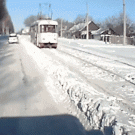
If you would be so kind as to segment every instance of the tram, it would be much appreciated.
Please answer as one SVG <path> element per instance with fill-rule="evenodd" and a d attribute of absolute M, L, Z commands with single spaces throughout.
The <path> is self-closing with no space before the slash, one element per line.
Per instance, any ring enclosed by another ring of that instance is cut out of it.
<path fill-rule="evenodd" d="M 58 40 L 58 35 L 56 31 L 58 23 L 57 21 L 51 20 L 38 20 L 32 24 L 30 28 L 30 30 L 31 42 L 34 43 L 37 47 L 42 48 L 47 48 L 45 47 L 51 48 L 55 48 L 55 49 L 57 48 Z"/>

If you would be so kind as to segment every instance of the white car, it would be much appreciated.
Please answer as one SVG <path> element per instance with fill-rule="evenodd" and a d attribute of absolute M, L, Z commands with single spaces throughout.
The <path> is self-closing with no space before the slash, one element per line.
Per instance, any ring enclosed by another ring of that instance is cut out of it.
<path fill-rule="evenodd" d="M 18 43 L 18 38 L 16 33 L 12 33 L 11 35 L 10 33 L 8 40 L 9 44 L 12 43 Z"/>

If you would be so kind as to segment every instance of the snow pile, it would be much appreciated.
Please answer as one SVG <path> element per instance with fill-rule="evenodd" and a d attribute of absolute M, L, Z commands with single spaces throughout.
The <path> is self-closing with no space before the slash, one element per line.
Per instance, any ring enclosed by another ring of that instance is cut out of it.
<path fill-rule="evenodd" d="M 27 40 L 24 39 L 26 38 L 20 38 L 20 42 L 25 46 L 26 50 L 31 57 L 35 60 L 40 70 L 47 70 L 48 72 L 48 78 L 54 78 L 55 82 L 56 87 L 57 86 L 59 85 L 64 90 L 60 93 L 65 93 L 65 95 L 69 94 L 68 95 L 70 99 L 81 112 L 85 115 L 86 119 L 88 122 L 87 126 L 92 129 L 99 129 L 105 132 L 106 134 L 106 130 L 110 130 L 110 135 L 112 134 L 117 135 L 129 135 L 132 131 L 134 122 L 133 118 L 132 118 L 130 123 L 127 121 L 122 120 L 125 116 L 128 121 L 128 117 L 122 110 L 121 111 L 119 104 L 118 106 L 117 100 L 122 100 L 111 96 L 109 96 L 95 89 L 84 81 L 76 73 L 72 72 L 66 67 L 57 61 L 56 61 L 50 56 L 45 54 L 42 50 L 43 49 L 39 49 Z"/>
<path fill-rule="evenodd" d="M 69 95 L 70 100 L 76 105 L 77 109 L 78 109 L 85 115 L 88 122 L 88 130 L 90 126 L 92 130 L 93 129 L 99 129 L 105 132 L 105 127 L 112 130 L 112 134 L 119 135 L 125 135 L 125 134 L 129 135 L 131 129 L 126 124 L 128 123 L 123 124 L 122 121 L 124 121 L 120 118 L 124 117 L 125 114 L 122 114 L 120 107 L 117 103 L 117 99 L 114 97 L 104 95 L 104 94 L 97 91 L 92 87 L 87 85 L 88 84 L 84 84 L 84 82 L 80 80 L 80 81 L 74 78 L 74 79 L 69 78 L 72 76 L 70 72 L 70 74 L 63 74 L 64 71 L 60 70 L 58 70 L 56 76 L 54 77 L 58 78 L 59 85 L 62 87 L 64 92 Z"/>

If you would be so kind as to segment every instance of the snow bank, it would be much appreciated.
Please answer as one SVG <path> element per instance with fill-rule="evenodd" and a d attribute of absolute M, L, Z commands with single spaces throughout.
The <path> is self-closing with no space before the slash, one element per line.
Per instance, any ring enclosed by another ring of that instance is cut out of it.
<path fill-rule="evenodd" d="M 85 118 L 85 122 L 81 124 L 85 125 L 86 130 L 94 129 L 98 129 L 102 130 L 105 134 L 122 135 L 129 135 L 133 133 L 134 131 L 134 126 L 135 116 L 130 117 L 131 121 L 128 121 L 128 114 L 122 110 L 121 110 L 119 104 L 118 106 L 117 100 L 122 100 L 115 97 L 109 96 L 105 94 L 102 92 L 100 92 L 92 87 L 83 80 L 82 80 L 80 76 L 79 76 L 73 72 L 72 72 L 66 67 L 60 63 L 56 61 L 50 56 L 46 54 L 40 49 L 35 46 L 31 43 L 30 43 L 26 37 L 20 37 L 20 41 L 25 47 L 27 52 L 36 62 L 40 70 L 47 70 L 48 74 L 48 78 L 54 78 L 56 87 L 62 87 L 60 88 L 64 91 L 60 92 L 66 95 L 68 95 L 70 100 L 81 113 L 84 114 Z M 83 124 L 87 122 L 87 125 Z"/>
<path fill-rule="evenodd" d="M 79 80 L 71 78 L 72 75 L 71 74 L 65 75 L 62 73 L 65 72 L 63 68 L 63 71 L 62 70 L 58 70 L 56 73 L 56 77 L 58 80 L 59 85 L 62 87 L 64 92 L 69 95 L 70 100 L 76 105 L 77 109 L 79 109 L 86 117 L 87 122 L 88 120 L 88 125 L 86 125 L 86 129 L 88 130 L 93 129 L 99 129 L 105 132 L 105 127 L 112 130 L 112 134 L 118 135 L 122 135 L 127 134 L 129 135 L 131 130 L 129 125 L 122 120 L 125 114 L 122 113 L 120 107 L 117 103 L 117 99 L 115 97 L 107 96 L 102 93 L 100 93 L 93 88 L 84 83 L 81 79 L 79 82 Z M 126 118 L 127 120 L 129 119 L 127 118 Z"/>

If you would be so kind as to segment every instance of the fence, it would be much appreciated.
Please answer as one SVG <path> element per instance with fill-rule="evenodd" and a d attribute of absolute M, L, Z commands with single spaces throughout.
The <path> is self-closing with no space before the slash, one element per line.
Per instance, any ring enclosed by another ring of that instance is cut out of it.
<path fill-rule="evenodd" d="M 108 42 L 114 44 L 123 44 L 123 36 L 109 35 L 105 35 L 102 39 L 103 41 Z M 126 37 L 126 44 L 133 45 L 135 45 L 135 37 Z"/>

